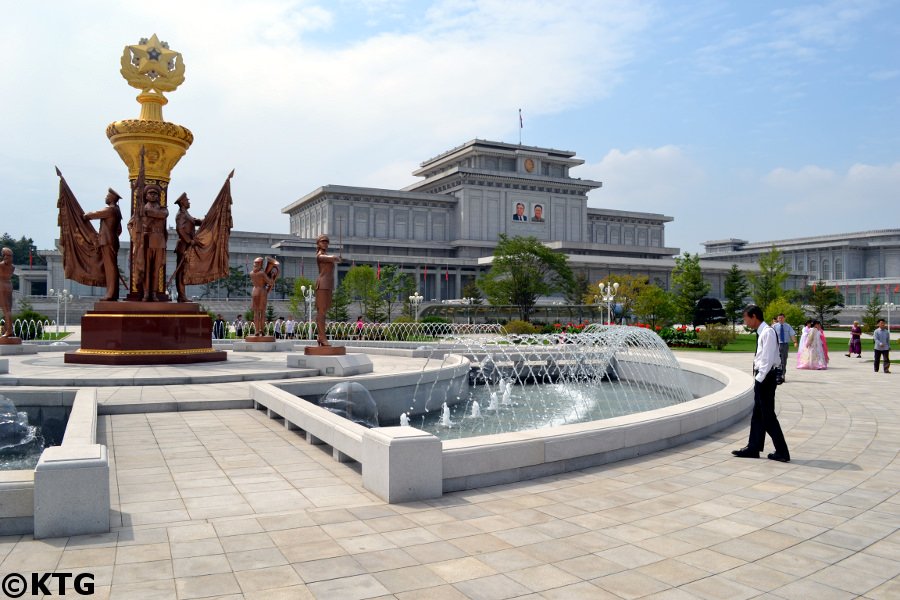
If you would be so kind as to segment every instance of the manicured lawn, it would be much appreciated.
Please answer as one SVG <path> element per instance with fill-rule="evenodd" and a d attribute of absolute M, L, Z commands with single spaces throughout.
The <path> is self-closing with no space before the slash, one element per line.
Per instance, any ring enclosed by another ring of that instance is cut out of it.
<path fill-rule="evenodd" d="M 726 352 L 755 352 L 756 348 L 756 336 L 753 334 L 738 334 L 736 340 L 727 346 L 723 351 Z M 826 337 L 829 353 L 830 355 L 841 354 L 846 354 L 849 343 L 849 338 L 828 338 L 826 332 Z M 863 336 L 862 341 L 862 349 L 864 356 L 868 353 L 870 359 L 874 348 L 874 342 L 872 338 Z M 711 348 L 699 348 L 685 347 L 683 348 L 673 348 L 673 350 L 682 351 L 699 351 L 703 352 L 716 351 Z M 796 353 L 796 348 L 792 345 L 790 349 L 791 354 Z M 892 347 L 896 347 L 896 341 L 892 339 Z"/>

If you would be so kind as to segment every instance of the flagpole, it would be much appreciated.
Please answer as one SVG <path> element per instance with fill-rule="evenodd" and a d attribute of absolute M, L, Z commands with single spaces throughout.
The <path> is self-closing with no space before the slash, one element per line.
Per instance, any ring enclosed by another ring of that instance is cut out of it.
<path fill-rule="evenodd" d="M 522 132 L 523 126 L 522 111 L 520 107 L 518 111 L 519 113 L 519 144 L 521 147 L 522 143 Z"/>

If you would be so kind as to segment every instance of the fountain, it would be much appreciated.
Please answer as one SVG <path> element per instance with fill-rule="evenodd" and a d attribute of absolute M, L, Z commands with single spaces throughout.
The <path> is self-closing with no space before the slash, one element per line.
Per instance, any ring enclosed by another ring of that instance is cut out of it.
<path fill-rule="evenodd" d="M 451 345 L 453 354 L 464 355 L 471 363 L 469 385 L 460 390 L 430 388 L 424 414 L 414 419 L 414 426 L 445 440 L 599 420 L 675 405 L 693 398 L 676 359 L 662 340 L 650 330 L 624 326 L 595 326 L 580 334 L 516 335 L 471 337 L 455 336 L 444 338 L 444 346 Z M 488 406 L 482 415 L 481 404 Z"/>
<path fill-rule="evenodd" d="M 367 389 L 358 382 L 343 381 L 331 387 L 319 401 L 319 405 L 328 410 L 358 424 L 371 428 L 379 426 L 378 413 L 378 407 Z"/>
<path fill-rule="evenodd" d="M 0 470 L 14 470 L 34 468 L 45 446 L 45 442 L 38 427 L 29 424 L 27 412 L 18 411 L 13 402 L 0 394 Z"/>
<path fill-rule="evenodd" d="M 408 417 L 406 413 L 405 412 L 401 414 L 400 419 L 400 425 L 403 426 L 410 426 L 410 422 Z"/>

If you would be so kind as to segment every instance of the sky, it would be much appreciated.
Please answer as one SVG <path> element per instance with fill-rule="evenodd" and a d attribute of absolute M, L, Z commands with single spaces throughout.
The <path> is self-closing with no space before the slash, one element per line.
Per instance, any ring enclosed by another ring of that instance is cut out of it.
<path fill-rule="evenodd" d="M 109 122 L 138 116 L 137 92 L 118 73 L 123 48 L 155 33 L 183 56 L 187 81 L 168 96 L 164 119 L 189 127 L 196 140 L 173 172 L 170 193 L 189 192 L 197 216 L 205 212 L 232 167 L 235 229 L 289 233 L 289 221 L 280 209 L 323 184 L 342 184 L 400 189 L 417 180 L 410 174 L 420 162 L 474 138 L 517 143 L 521 107 L 524 144 L 575 151 L 586 163 L 571 174 L 604 182 L 589 197 L 589 206 L 670 214 L 665 243 L 695 253 L 702 241 L 735 237 L 754 241 L 900 227 L 900 1 L 772 2 L 597 0 L 435 0 L 282 0 L 127 3 L 97 0 L 28 2 L 0 0 L 0 124 L 0 181 L 1 231 L 34 238 L 39 248 L 50 248 L 57 235 L 58 165 L 86 211 L 101 208 L 107 187 L 128 191 L 127 171 L 104 135 Z"/>

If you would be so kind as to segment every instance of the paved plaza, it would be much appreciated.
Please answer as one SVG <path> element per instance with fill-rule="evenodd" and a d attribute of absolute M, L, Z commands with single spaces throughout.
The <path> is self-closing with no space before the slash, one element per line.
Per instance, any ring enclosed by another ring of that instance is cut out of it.
<path fill-rule="evenodd" d="M 423 599 L 586 598 L 900 598 L 900 462 L 900 398 L 897 375 L 873 374 L 871 363 L 837 356 L 828 372 L 788 372 L 788 383 L 778 389 L 778 407 L 793 459 L 792 463 L 732 458 L 729 450 L 746 445 L 747 422 L 682 447 L 623 462 L 520 483 L 444 495 L 440 500 L 388 505 L 363 489 L 358 463 L 343 464 L 260 411 L 245 409 L 107 415 L 100 418 L 98 437 L 110 449 L 113 530 L 108 534 L 36 541 L 27 536 L 0 538 L 1 571 L 91 572 L 97 584 L 96 597 L 120 599 L 217 598 Z M 683 354 L 739 368 L 750 367 L 750 354 Z"/>

